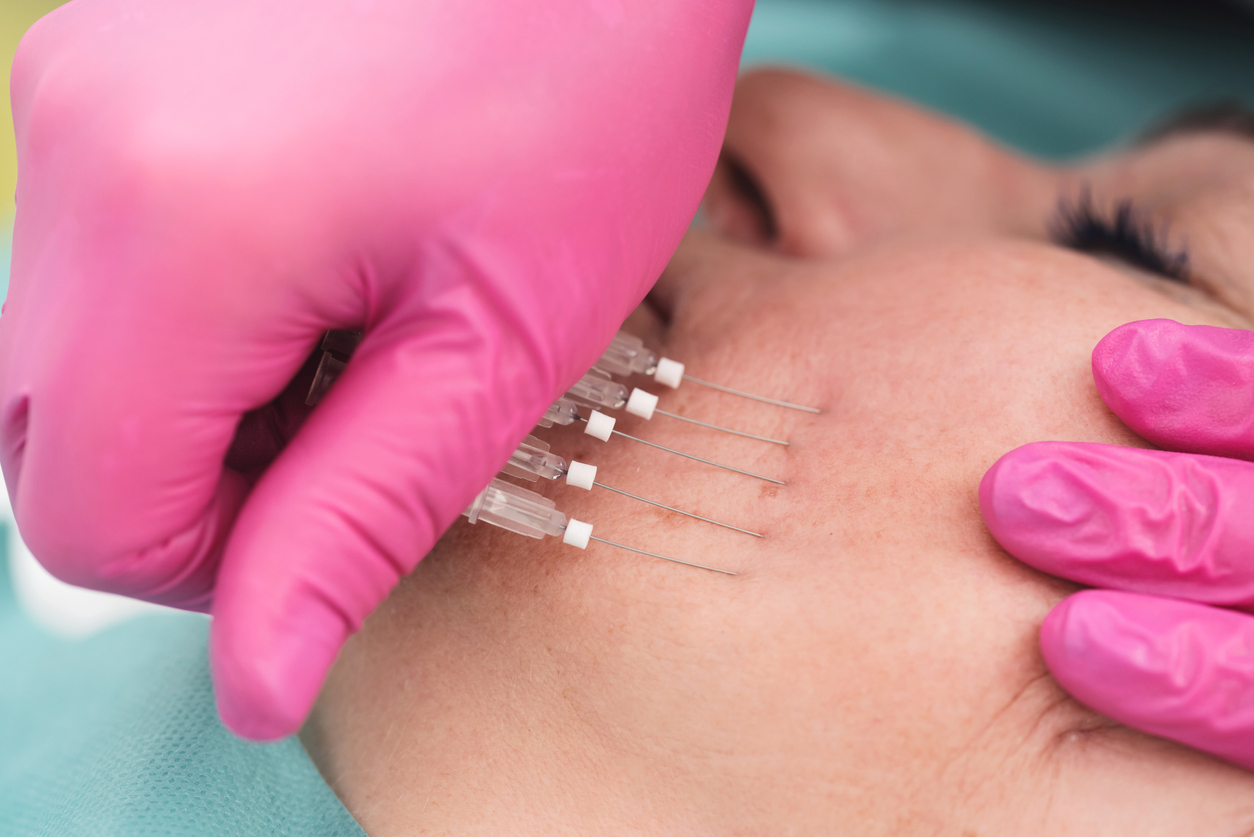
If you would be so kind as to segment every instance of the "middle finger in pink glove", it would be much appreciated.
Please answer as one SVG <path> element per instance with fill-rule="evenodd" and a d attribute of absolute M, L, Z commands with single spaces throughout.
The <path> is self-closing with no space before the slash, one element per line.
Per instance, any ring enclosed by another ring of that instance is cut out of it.
<path fill-rule="evenodd" d="M 1244 614 L 1180 601 L 1117 591 L 1089 590 L 1068 597 L 1049 614 L 1041 628 L 1041 648 L 1048 667 L 1060 684 L 1083 704 L 1129 726 L 1200 749 L 1248 769 L 1254 769 L 1254 618 Z"/>
<path fill-rule="evenodd" d="M 1017 558 L 1038 569 L 1088 585 L 1164 595 L 1254 610 L 1254 464 L 1224 458 L 1085 443 L 1044 442 L 1025 445 L 1005 455 L 986 473 L 979 490 L 983 517 L 995 539 Z"/>

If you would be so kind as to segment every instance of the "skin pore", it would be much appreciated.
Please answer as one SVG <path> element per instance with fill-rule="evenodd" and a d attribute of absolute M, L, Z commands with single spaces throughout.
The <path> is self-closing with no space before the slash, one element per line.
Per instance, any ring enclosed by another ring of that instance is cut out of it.
<path fill-rule="evenodd" d="M 787 449 L 714 433 L 662 417 L 619 420 L 624 432 L 786 480 L 782 488 L 679 459 L 619 438 L 602 444 L 571 429 L 541 432 L 559 455 L 600 465 L 598 479 L 612 486 L 767 534 L 762 541 L 675 516 L 604 491 L 544 486 L 566 514 L 594 523 L 600 537 L 739 572 L 731 578 L 593 545 L 585 552 L 460 521 L 345 647 L 302 738 L 323 774 L 369 834 L 930 835 L 1237 835 L 1254 833 L 1254 776 L 1098 717 L 1065 696 L 1046 672 L 1035 642 L 1040 621 L 1074 586 L 1023 567 L 997 548 L 980 520 L 976 491 L 984 471 L 1008 449 L 1045 438 L 1144 446 L 1100 402 L 1089 368 L 1091 348 L 1116 325 L 1150 317 L 1249 328 L 1254 304 L 1254 142 L 1227 130 L 1192 130 L 1060 169 L 1028 161 L 953 123 L 899 102 L 826 80 L 770 70 L 744 76 L 737 90 L 722 163 L 706 198 L 707 229 L 691 233 L 629 329 L 704 379 L 824 408 L 818 416 L 772 408 L 688 385 L 662 395 L 661 408 L 793 442 Z M 1130 199 L 1171 245 L 1189 249 L 1188 285 L 1103 255 L 1074 252 L 1049 241 L 1057 202 L 1088 188 L 1098 212 Z"/>

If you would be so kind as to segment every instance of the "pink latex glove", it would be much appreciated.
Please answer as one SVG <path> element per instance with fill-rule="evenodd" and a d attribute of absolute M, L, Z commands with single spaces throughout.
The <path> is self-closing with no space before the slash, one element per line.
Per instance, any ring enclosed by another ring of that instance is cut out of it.
<path fill-rule="evenodd" d="M 1254 550 L 1254 465 L 1242 459 L 1254 459 L 1254 333 L 1153 319 L 1121 326 L 1101 341 L 1093 353 L 1093 370 L 1100 393 L 1112 410 L 1139 435 L 1171 452 L 1074 443 L 1037 443 L 1004 455 L 986 475 L 979 490 L 984 517 L 996 540 L 1015 556 L 1040 570 L 1100 588 L 1072 595 L 1050 613 L 1041 629 L 1041 645 L 1047 664 L 1059 682 L 1082 703 L 1133 727 L 1183 743 L 1254 770 L 1254 615 Z"/>
<path fill-rule="evenodd" d="M 298 729 L 341 645 L 483 487 L 555 396 L 587 370 L 660 273 L 693 216 L 718 155 L 752 2 L 748 0 L 266 0 L 76 0 L 36 24 L 21 45 L 11 81 L 20 166 L 11 290 L 0 326 L 0 436 L 4 472 L 22 535 L 46 567 L 69 582 L 214 614 L 210 648 L 219 707 L 226 725 L 249 739 L 273 739 Z M 242 415 L 279 395 L 328 328 L 367 332 L 343 377 L 257 483 L 223 463 Z"/>

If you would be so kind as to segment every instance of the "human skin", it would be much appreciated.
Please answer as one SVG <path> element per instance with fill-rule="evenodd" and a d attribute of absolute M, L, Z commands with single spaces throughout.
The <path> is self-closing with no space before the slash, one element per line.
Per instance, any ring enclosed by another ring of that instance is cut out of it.
<path fill-rule="evenodd" d="M 669 564 L 594 544 L 586 552 L 465 523 L 457 524 L 344 649 L 302 738 L 324 775 L 370 835 L 445 834 L 1239 835 L 1254 832 L 1254 775 L 1118 725 L 1075 703 L 1047 674 L 1036 641 L 1045 614 L 1076 587 L 1018 564 L 995 544 L 981 521 L 977 492 L 982 475 L 1005 451 L 1041 439 L 1147 446 L 1107 411 L 1093 384 L 1089 353 L 1102 336 L 1127 321 L 1153 318 L 1250 328 L 1254 299 L 1254 142 L 1219 132 L 1194 132 L 1057 169 L 1024 159 L 959 126 L 909 106 L 831 82 L 775 71 L 742 78 L 733 107 L 723 162 L 707 195 L 708 230 L 691 233 L 630 328 L 697 377 L 824 408 L 818 417 L 745 401 L 687 384 L 662 396 L 661 408 L 793 442 L 785 449 L 712 433 L 663 417 L 619 420 L 625 432 L 786 480 L 781 488 L 670 456 L 618 438 L 605 445 L 570 430 L 541 432 L 560 455 L 599 464 L 601 482 L 766 534 L 759 540 L 661 512 L 601 490 L 545 487 L 561 508 L 612 540 L 738 572 L 735 578 Z M 1048 225 L 1059 195 L 1074 195 L 1084 183 L 1100 207 L 1128 197 L 1189 247 L 1195 280 L 1188 286 L 1049 242 Z M 769 212 L 747 199 L 737 166 L 756 183 Z"/>

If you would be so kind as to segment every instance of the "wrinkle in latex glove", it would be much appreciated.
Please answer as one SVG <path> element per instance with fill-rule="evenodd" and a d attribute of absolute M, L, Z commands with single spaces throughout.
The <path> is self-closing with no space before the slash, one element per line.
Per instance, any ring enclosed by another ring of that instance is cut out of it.
<path fill-rule="evenodd" d="M 1247 504 L 1254 495 L 1254 464 L 1231 459 L 1096 444 L 1090 443 L 1033 443 L 1006 454 L 986 473 L 979 490 L 983 515 L 993 537 L 1016 558 L 1047 573 L 1093 586 L 1118 588 L 1254 609 L 1254 515 Z"/>

